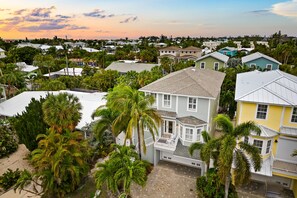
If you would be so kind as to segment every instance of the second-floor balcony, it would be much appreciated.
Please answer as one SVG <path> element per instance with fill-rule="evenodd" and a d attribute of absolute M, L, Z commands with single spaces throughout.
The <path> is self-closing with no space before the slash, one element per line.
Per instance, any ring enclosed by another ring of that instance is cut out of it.
<path fill-rule="evenodd" d="M 168 133 L 166 134 L 162 134 L 162 136 L 156 139 L 156 142 L 154 143 L 154 147 L 160 150 L 168 151 L 173 153 L 176 149 L 176 148 L 178 141 L 178 137 L 179 136 Z"/>

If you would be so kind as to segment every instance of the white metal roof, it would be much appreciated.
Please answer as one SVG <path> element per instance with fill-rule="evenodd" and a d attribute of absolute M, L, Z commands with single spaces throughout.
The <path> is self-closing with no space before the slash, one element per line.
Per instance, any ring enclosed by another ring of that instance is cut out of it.
<path fill-rule="evenodd" d="M 278 135 L 278 132 L 275 131 L 262 125 L 256 125 L 260 128 L 261 132 L 260 136 L 263 137 L 269 138 L 274 137 Z M 256 136 L 258 135 L 254 132 L 252 132 L 252 135 Z"/>
<path fill-rule="evenodd" d="M 1 48 L 0 49 L 0 52 L 4 52 L 6 51 Z"/>
<path fill-rule="evenodd" d="M 224 63 L 228 63 L 227 62 L 229 59 L 229 57 L 225 55 L 218 52 L 214 52 L 209 54 L 208 54 L 197 59 L 196 61 L 203 60 L 203 59 L 208 57 L 212 57 L 219 60 L 223 61 Z"/>
<path fill-rule="evenodd" d="M 86 124 L 91 122 L 93 121 L 91 117 L 92 114 L 94 110 L 100 106 L 106 104 L 106 100 L 102 98 L 107 94 L 104 92 L 100 92 L 90 93 L 71 91 L 61 90 L 63 91 L 30 91 L 24 92 L 12 98 L 1 103 L 0 104 L 0 115 L 11 117 L 19 113 L 20 115 L 24 110 L 25 112 L 25 107 L 30 103 L 31 99 L 31 98 L 40 99 L 40 96 L 41 97 L 45 98 L 47 94 L 52 94 L 56 95 L 60 93 L 67 93 L 72 94 L 78 98 L 82 106 L 82 111 L 81 109 L 82 117 L 76 128 L 80 129 L 86 125 Z"/>
<path fill-rule="evenodd" d="M 138 63 L 127 63 L 119 62 L 115 61 L 117 62 L 113 62 L 104 70 L 116 70 L 121 73 L 127 73 L 129 71 L 137 71 L 135 72 L 139 73 L 145 70 L 150 71 L 153 67 L 158 66 L 158 64 L 154 64 Z"/>
<path fill-rule="evenodd" d="M 293 106 L 297 106 L 297 77 L 278 70 L 262 72 L 256 70 L 254 71 L 237 74 L 236 86 L 235 95 L 235 101 L 242 101 L 258 103 L 275 104 L 280 105 Z"/>
<path fill-rule="evenodd" d="M 273 58 L 259 52 L 258 52 L 242 57 L 242 62 L 243 64 L 247 62 L 249 62 L 253 60 L 259 59 L 260 58 L 264 58 L 271 61 L 276 63 L 280 65 L 281 65 L 281 63 Z"/>
<path fill-rule="evenodd" d="M 16 63 L 16 64 L 19 68 L 21 71 L 26 72 L 31 72 L 39 68 L 37 67 L 32 65 L 28 65 L 24 62 L 20 62 Z"/>
<path fill-rule="evenodd" d="M 92 48 L 87 47 L 83 47 L 82 49 L 88 52 L 92 52 L 90 53 L 95 52 L 99 52 L 99 50 Z"/>
<path fill-rule="evenodd" d="M 74 68 L 74 70 L 73 72 L 73 68 L 68 68 L 68 72 L 69 76 L 81 76 L 82 74 L 83 68 Z M 50 73 L 51 77 L 53 75 L 67 75 L 67 73 L 66 68 L 62 69 L 60 71 L 52 72 Z M 43 76 L 49 76 L 49 72 L 48 74 L 44 74 Z"/>
<path fill-rule="evenodd" d="M 283 134 L 289 135 L 292 136 L 297 136 L 297 128 L 286 127 L 282 126 L 280 129 L 280 133 Z"/>

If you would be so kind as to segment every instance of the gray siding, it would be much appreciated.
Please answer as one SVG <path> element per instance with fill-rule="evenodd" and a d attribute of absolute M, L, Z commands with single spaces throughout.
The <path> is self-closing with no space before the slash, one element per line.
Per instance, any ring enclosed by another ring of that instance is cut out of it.
<path fill-rule="evenodd" d="M 213 135 L 215 130 L 215 123 L 213 121 L 214 118 L 216 117 L 219 103 L 219 98 L 218 96 L 216 100 L 210 100 L 210 110 L 209 125 L 209 129 L 208 129 L 210 134 Z"/>
<path fill-rule="evenodd" d="M 296 148 L 297 150 L 297 141 L 293 139 L 286 138 L 280 137 L 277 144 L 278 144 L 277 147 L 276 158 L 278 158 L 278 159 L 290 162 L 294 162 L 297 163 L 297 159 L 296 157 L 292 157 L 291 155 Z"/>
<path fill-rule="evenodd" d="M 177 115 L 178 117 L 193 116 L 206 122 L 208 122 L 208 104 L 209 99 L 206 99 L 198 98 L 198 103 L 197 112 L 189 111 L 188 110 L 188 97 L 182 96 L 178 96 L 178 108 Z"/>
<path fill-rule="evenodd" d="M 142 153 L 142 159 L 145 160 L 149 161 L 150 163 L 154 164 L 154 144 L 152 144 L 146 147 L 146 154 Z"/>

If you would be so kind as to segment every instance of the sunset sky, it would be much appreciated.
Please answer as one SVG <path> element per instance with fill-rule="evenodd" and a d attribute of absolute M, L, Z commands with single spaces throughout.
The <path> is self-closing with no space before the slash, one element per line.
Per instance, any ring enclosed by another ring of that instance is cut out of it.
<path fill-rule="evenodd" d="M 137 38 L 140 36 L 161 35 L 174 36 L 225 36 L 254 35 L 256 34 L 268 36 L 279 30 L 286 34 L 293 36 L 297 36 L 297 0 L 195 0 L 82 0 L 0 0 L 0 37 L 7 39 L 15 39 L 28 37 L 30 39 L 44 37 L 52 38 L 53 36 L 73 38 L 75 39 L 84 38 L 89 39 L 112 38 Z"/>

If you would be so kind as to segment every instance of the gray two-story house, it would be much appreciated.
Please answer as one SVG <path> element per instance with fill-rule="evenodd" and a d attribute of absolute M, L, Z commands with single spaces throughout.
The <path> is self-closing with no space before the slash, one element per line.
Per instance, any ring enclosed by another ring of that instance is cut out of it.
<path fill-rule="evenodd" d="M 162 122 L 155 143 L 147 131 L 145 138 L 147 148 L 147 152 L 144 158 L 156 164 L 161 160 L 169 161 L 194 167 L 201 168 L 203 175 L 204 164 L 200 159 L 198 151 L 192 156 L 189 155 L 188 149 L 191 144 L 195 142 L 203 142 L 201 133 L 204 129 L 212 135 L 214 131 L 213 118 L 217 113 L 221 86 L 225 76 L 223 73 L 207 69 L 199 69 L 191 67 L 170 74 L 140 89 L 142 91 L 155 97 L 155 102 L 153 106 L 162 117 Z"/>

